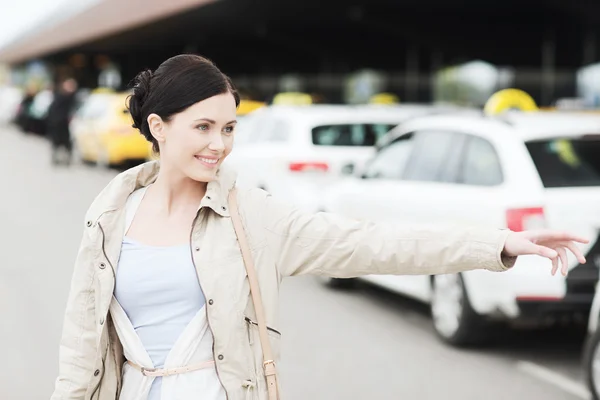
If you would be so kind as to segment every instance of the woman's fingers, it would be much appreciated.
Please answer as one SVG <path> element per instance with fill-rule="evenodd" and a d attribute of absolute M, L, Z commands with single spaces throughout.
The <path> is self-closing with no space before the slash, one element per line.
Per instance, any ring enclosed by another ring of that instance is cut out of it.
<path fill-rule="evenodd" d="M 553 249 L 544 245 L 540 245 L 532 244 L 533 245 L 531 254 L 537 254 L 544 257 L 548 258 L 552 260 L 556 259 L 558 257 L 558 253 Z"/>
<path fill-rule="evenodd" d="M 574 253 L 573 254 L 577 259 L 582 264 L 586 262 L 586 259 L 579 247 L 573 242 L 569 241 L 562 241 L 552 244 L 548 244 L 549 246 L 557 249 L 560 248 L 568 248 L 570 252 Z"/>
<path fill-rule="evenodd" d="M 557 251 L 559 255 L 561 263 L 561 271 L 563 276 L 566 276 L 568 272 L 568 259 L 566 251 L 564 247 L 559 247 L 558 246 Z"/>
<path fill-rule="evenodd" d="M 565 245 L 576 257 L 579 262 L 583 264 L 584 263 L 586 263 L 586 259 L 579 247 L 572 242 L 567 242 Z"/>
<path fill-rule="evenodd" d="M 559 264 L 558 257 L 556 257 L 551 259 L 552 263 L 552 269 L 551 274 L 554 276 L 556 273 L 558 269 Z"/>

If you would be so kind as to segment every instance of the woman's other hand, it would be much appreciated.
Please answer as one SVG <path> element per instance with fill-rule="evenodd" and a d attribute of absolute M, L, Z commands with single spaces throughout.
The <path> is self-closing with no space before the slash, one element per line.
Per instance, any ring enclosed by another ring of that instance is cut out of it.
<path fill-rule="evenodd" d="M 549 230 L 536 230 L 534 231 L 512 232 L 508 235 L 504 246 L 503 253 L 507 256 L 511 257 L 525 255 L 537 255 L 548 258 L 552 261 L 552 275 L 555 275 L 558 269 L 560 260 L 562 274 L 566 276 L 568 271 L 567 250 L 574 254 L 580 263 L 585 263 L 586 259 L 575 243 L 580 243 L 585 244 L 590 241 L 582 237 L 565 232 Z"/>

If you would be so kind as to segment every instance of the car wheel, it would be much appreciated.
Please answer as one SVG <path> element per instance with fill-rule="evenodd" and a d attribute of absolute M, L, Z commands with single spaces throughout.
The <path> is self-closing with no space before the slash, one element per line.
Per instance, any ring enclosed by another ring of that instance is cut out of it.
<path fill-rule="evenodd" d="M 595 333 L 588 337 L 584 349 L 584 371 L 586 378 L 586 382 L 591 395 L 592 400 L 600 400 L 600 329 L 597 329 Z"/>
<path fill-rule="evenodd" d="M 480 344 L 486 336 L 486 327 L 484 322 L 480 316 L 474 311 L 470 304 L 463 279 L 460 274 L 450 274 L 446 275 L 437 275 L 432 278 L 432 297 L 430 305 L 434 328 L 437 334 L 442 340 L 451 345 L 459 347 L 476 344 Z"/>

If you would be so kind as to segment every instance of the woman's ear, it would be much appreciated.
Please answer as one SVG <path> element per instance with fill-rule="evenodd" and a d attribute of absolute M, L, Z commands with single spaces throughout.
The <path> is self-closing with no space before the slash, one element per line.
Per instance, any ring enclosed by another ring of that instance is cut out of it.
<path fill-rule="evenodd" d="M 147 120 L 150 132 L 154 138 L 157 142 L 162 143 L 165 141 L 165 124 L 161 117 L 155 113 L 151 113 L 148 117 Z"/>

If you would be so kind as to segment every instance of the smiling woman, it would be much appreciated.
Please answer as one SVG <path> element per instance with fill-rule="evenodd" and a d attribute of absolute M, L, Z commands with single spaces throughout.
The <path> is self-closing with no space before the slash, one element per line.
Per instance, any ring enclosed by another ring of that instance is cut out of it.
<path fill-rule="evenodd" d="M 136 128 L 152 143 L 154 151 L 160 154 L 163 164 L 174 164 L 197 180 L 208 182 L 212 173 L 214 179 L 216 168 L 230 152 L 233 145 L 233 131 L 236 121 L 236 109 L 241 101 L 231 80 L 210 61 L 202 57 L 194 55 L 180 55 L 165 61 L 154 73 L 149 70 L 143 71 L 136 77 L 133 93 L 130 99 L 129 108 Z M 200 168 L 207 167 L 210 171 Z"/>

